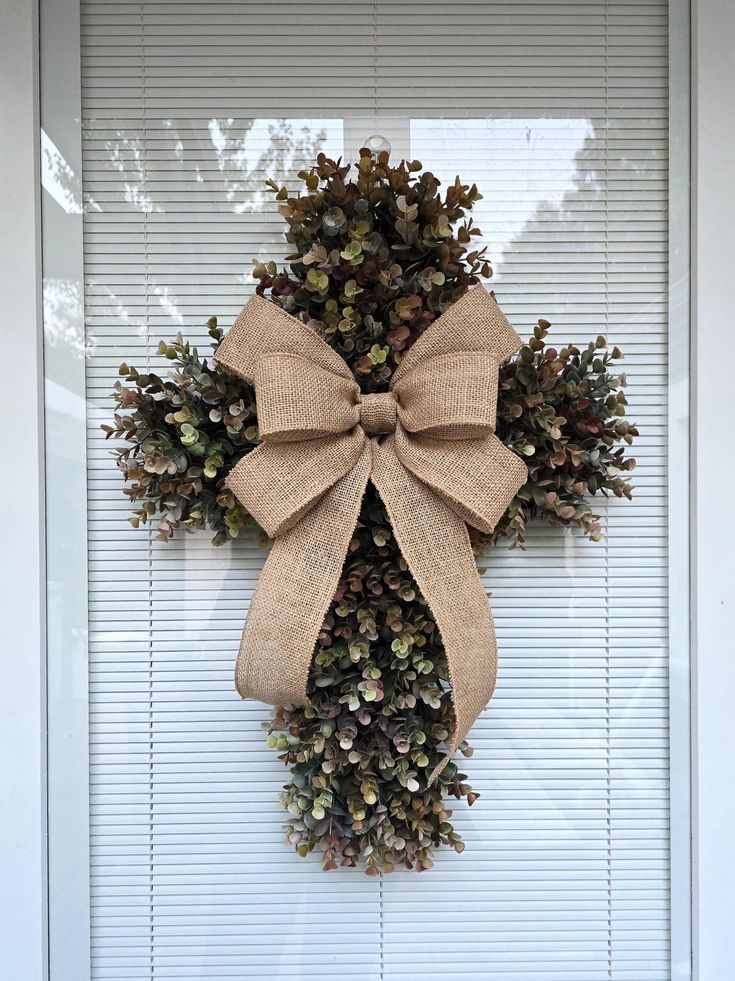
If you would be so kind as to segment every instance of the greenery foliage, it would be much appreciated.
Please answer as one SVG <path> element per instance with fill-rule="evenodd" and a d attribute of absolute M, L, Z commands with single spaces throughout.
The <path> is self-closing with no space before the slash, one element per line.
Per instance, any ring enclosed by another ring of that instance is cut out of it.
<path fill-rule="evenodd" d="M 287 839 L 302 855 L 318 847 L 326 868 L 363 864 L 369 875 L 398 866 L 428 869 L 437 846 L 464 847 L 444 800 L 449 796 L 473 803 L 476 797 L 454 761 L 429 789 L 425 780 L 439 758 L 452 722 L 444 653 L 430 614 L 397 547 L 382 502 L 369 487 L 334 601 L 319 636 L 309 682 L 309 707 L 278 706 L 268 727 L 269 740 L 291 772 L 282 799 L 288 812 Z M 311 326 L 347 360 L 365 392 L 385 390 L 404 352 L 436 317 L 491 270 L 484 248 L 471 248 L 479 230 L 467 214 L 481 195 L 458 178 L 441 195 L 438 180 L 417 162 L 391 165 L 386 152 L 375 156 L 363 149 L 352 180 L 347 167 L 320 154 L 312 168 L 299 174 L 305 189 L 295 196 L 271 181 L 293 250 L 283 269 L 273 262 L 255 265 L 256 290 Z M 168 539 L 178 530 L 213 529 L 215 545 L 237 536 L 252 520 L 223 483 L 236 459 L 258 443 L 257 410 L 253 389 L 205 359 L 180 336 L 158 348 L 174 365 L 167 378 L 122 365 L 114 394 L 117 412 L 106 434 L 124 440 L 115 455 L 126 482 L 125 492 L 137 506 L 132 524 L 156 522 L 158 537 Z M 575 526 L 595 540 L 602 534 L 589 497 L 596 494 L 632 495 L 625 475 L 635 464 L 624 452 L 638 432 L 625 418 L 624 377 L 613 369 L 621 353 L 599 337 L 582 350 L 570 345 L 558 351 L 545 345 L 549 324 L 540 320 L 526 346 L 501 369 L 497 434 L 529 464 L 529 477 L 491 538 L 522 545 L 527 523 L 537 517 L 558 526 Z M 208 326 L 215 349 L 224 334 L 213 317 Z"/>

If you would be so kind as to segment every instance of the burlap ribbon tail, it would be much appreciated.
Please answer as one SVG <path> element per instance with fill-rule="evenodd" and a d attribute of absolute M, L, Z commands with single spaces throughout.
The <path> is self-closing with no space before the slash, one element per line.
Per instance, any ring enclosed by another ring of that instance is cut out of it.
<path fill-rule="evenodd" d="M 499 366 L 522 342 L 483 286 L 475 286 L 435 321 L 406 353 L 385 393 L 363 395 L 346 362 L 315 331 L 271 302 L 255 296 L 247 304 L 215 354 L 217 362 L 255 386 L 261 444 L 235 464 L 226 484 L 274 541 L 249 607 L 235 668 L 238 693 L 274 704 L 307 704 L 306 683 L 316 641 L 337 587 L 368 479 L 374 483 L 384 503 L 400 550 L 435 619 L 446 653 L 456 724 L 448 742 L 448 753 L 428 778 L 435 779 L 491 697 L 495 687 L 497 652 L 492 613 L 476 567 L 467 525 L 489 533 L 527 477 L 526 466 L 494 436 Z"/>

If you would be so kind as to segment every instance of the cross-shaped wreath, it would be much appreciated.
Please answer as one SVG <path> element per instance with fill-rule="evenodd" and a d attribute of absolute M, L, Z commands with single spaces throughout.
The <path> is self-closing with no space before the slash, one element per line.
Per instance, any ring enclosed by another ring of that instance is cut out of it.
<path fill-rule="evenodd" d="M 526 524 L 535 517 L 601 537 L 588 497 L 598 492 L 630 497 L 631 487 L 621 475 L 635 465 L 623 452 L 638 432 L 625 418 L 624 377 L 609 370 L 621 353 L 599 337 L 585 349 L 545 347 L 548 322 L 539 321 L 528 344 L 522 343 L 478 278 L 492 274 L 483 249 L 469 250 L 479 231 L 465 215 L 482 196 L 457 178 L 441 197 L 438 180 L 417 162 L 391 165 L 387 154 L 362 151 L 354 180 L 347 167 L 320 154 L 314 167 L 299 174 L 306 192 L 294 196 L 271 180 L 293 249 L 286 266 L 256 264 L 257 292 L 225 339 L 214 321 L 215 363 L 204 362 L 181 336 L 158 350 L 179 365 L 169 380 L 122 365 L 114 424 L 103 429 L 126 442 L 116 453 L 131 500 L 141 502 L 132 524 L 157 520 L 160 538 L 209 525 L 221 545 L 254 519 L 275 541 L 250 608 L 237 665 L 237 690 L 277 704 L 268 737 L 292 772 L 282 798 L 289 815 L 286 838 L 303 855 L 319 846 L 326 868 L 363 864 L 368 873 L 429 866 L 437 845 L 464 848 L 443 798 L 477 799 L 449 754 L 470 751 L 463 739 L 495 687 L 495 637 L 489 606 L 471 550 L 504 538 L 521 545 Z"/>

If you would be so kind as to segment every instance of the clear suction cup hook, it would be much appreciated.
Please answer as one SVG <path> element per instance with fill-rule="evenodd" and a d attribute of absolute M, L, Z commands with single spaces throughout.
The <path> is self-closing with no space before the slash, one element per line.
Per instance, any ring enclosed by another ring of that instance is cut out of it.
<path fill-rule="evenodd" d="M 373 156 L 377 156 L 381 152 L 391 152 L 391 144 L 385 137 L 379 134 L 373 134 L 365 142 L 364 146 L 369 150 Z"/>

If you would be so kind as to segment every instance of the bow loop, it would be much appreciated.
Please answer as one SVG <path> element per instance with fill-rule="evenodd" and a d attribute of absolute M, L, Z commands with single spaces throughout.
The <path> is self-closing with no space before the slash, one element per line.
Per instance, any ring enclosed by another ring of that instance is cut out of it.
<path fill-rule="evenodd" d="M 364 449 L 365 436 L 357 427 L 346 434 L 296 442 L 265 442 L 238 462 L 227 477 L 227 485 L 246 509 L 270 537 L 276 538 L 294 526 L 320 499 L 330 488 L 354 468 Z"/>
<path fill-rule="evenodd" d="M 392 388 L 412 369 L 438 355 L 461 352 L 494 353 L 501 363 L 521 347 L 522 341 L 500 310 L 494 298 L 483 287 L 478 285 L 468 291 L 431 324 L 408 351 L 393 376 Z"/>
<path fill-rule="evenodd" d="M 358 408 L 359 387 L 355 379 L 347 379 L 302 356 L 279 352 L 262 355 L 253 365 L 253 379 L 257 401 L 259 434 L 263 440 L 280 442 L 317 439 L 346 432 L 358 423 L 360 416 Z"/>
<path fill-rule="evenodd" d="M 345 361 L 314 330 L 284 311 L 281 307 L 256 295 L 250 299 L 217 349 L 215 356 L 216 361 L 248 382 L 253 384 L 256 365 L 264 355 L 280 352 L 299 356 L 325 369 L 350 381 L 355 380 Z"/>
<path fill-rule="evenodd" d="M 431 357 L 408 370 L 392 387 L 400 406 L 398 414 L 402 425 L 408 431 L 431 437 L 452 440 L 473 439 L 493 432 L 495 427 L 499 361 L 495 353 L 456 352 Z"/>

